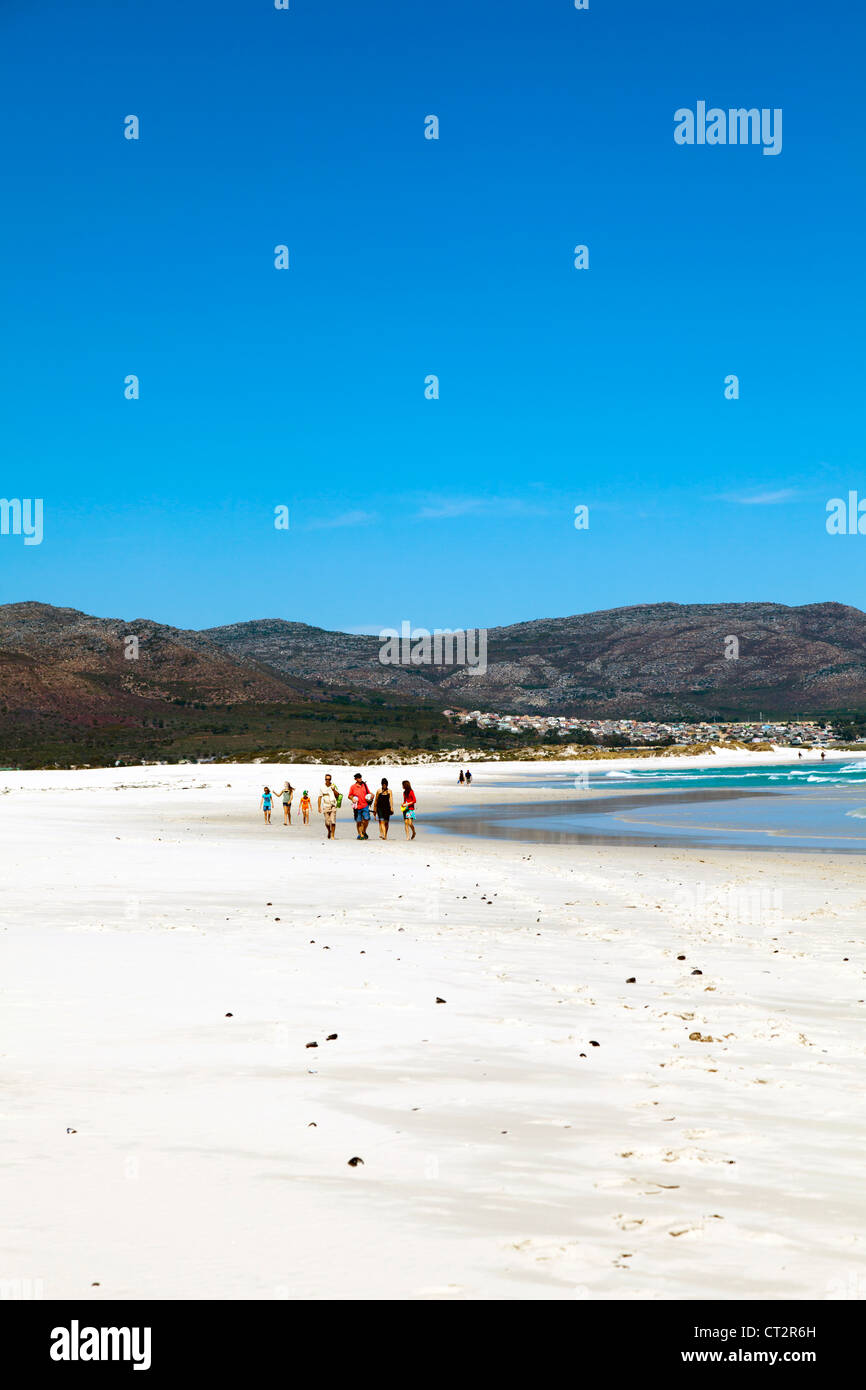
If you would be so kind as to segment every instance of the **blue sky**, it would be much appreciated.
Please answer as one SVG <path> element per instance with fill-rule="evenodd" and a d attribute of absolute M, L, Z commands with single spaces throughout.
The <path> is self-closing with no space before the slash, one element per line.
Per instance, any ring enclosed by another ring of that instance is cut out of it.
<path fill-rule="evenodd" d="M 285 13 L 266 0 L 30 5 L 2 0 L 2 412 L 1 497 L 45 499 L 43 544 L 0 535 L 0 603 L 34 599 L 106 615 L 198 626 L 279 616 L 333 628 L 492 625 L 634 603 L 834 600 L 866 607 L 866 536 L 827 536 L 825 502 L 865 485 L 862 14 L 846 0 L 733 0 L 724 6 L 597 0 L 578 12 L 570 0 L 294 1 Z M 674 111 L 708 105 L 783 109 L 783 152 L 674 144 Z M 573 269 L 574 245 L 589 245 L 590 270 Z M 290 270 L 274 269 L 274 246 L 289 245 Z M 139 115 L 140 140 L 123 139 L 126 115 Z M 574 530 L 575 505 L 590 506 L 589 530 Z M 139 375 L 140 400 L 124 400 L 124 378 Z M 290 530 L 274 529 L 274 507 L 290 507 Z M 426 115 L 439 116 L 440 140 L 424 140 Z M 723 397 L 728 373 L 740 377 L 740 400 Z M 424 399 L 427 374 L 440 377 L 440 399 Z"/>

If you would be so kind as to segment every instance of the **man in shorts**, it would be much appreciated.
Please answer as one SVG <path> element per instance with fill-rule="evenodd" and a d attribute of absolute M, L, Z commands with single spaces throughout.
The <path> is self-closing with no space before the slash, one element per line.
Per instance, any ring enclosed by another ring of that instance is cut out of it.
<path fill-rule="evenodd" d="M 354 775 L 354 782 L 348 794 L 349 798 L 353 802 L 357 834 L 358 840 L 367 840 L 370 815 L 369 803 L 372 798 L 370 791 L 360 772 Z"/>
<path fill-rule="evenodd" d="M 325 774 L 324 783 L 318 797 L 318 811 L 323 814 L 327 839 L 335 838 L 335 834 L 337 811 L 337 799 L 338 793 L 336 788 L 333 784 L 331 774 Z"/>

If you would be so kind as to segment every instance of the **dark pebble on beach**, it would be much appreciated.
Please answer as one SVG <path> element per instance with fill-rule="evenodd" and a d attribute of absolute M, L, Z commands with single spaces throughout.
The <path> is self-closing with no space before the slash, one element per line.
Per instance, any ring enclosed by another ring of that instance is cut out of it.
<path fill-rule="evenodd" d="M 691 973 L 693 975 L 702 975 L 703 972 L 699 969 L 693 969 Z"/>
<path fill-rule="evenodd" d="M 307 1127 L 317 1127 L 317 1123 L 315 1122 L 309 1122 Z"/>
<path fill-rule="evenodd" d="M 686 959 L 686 955 L 678 955 L 676 959 L 682 961 Z"/>
<path fill-rule="evenodd" d="M 636 983 L 636 977 L 631 977 L 627 978 L 626 983 Z"/>
<path fill-rule="evenodd" d="M 315 1041 L 311 1041 L 305 1045 L 307 1049 L 312 1048 L 316 1048 L 319 1044 Z"/>
<path fill-rule="evenodd" d="M 330 1041 L 333 1040 L 337 1040 L 338 1036 L 336 1033 L 335 1034 L 329 1035 L 327 1036 L 326 1040 Z"/>
<path fill-rule="evenodd" d="M 448 1001 L 440 997 L 437 997 L 435 1002 L 438 1004 L 444 1004 Z"/>
<path fill-rule="evenodd" d="M 67 1134 L 74 1134 L 78 1132 L 73 1128 L 70 1128 L 68 1126 L 66 1130 Z"/>
<path fill-rule="evenodd" d="M 233 1017 L 233 1013 L 229 1012 L 225 1013 L 225 1017 L 229 1018 Z"/>
<path fill-rule="evenodd" d="M 364 1160 L 358 1156 L 354 1156 L 348 1160 L 348 1165 L 353 1167 L 364 1164 Z"/>
<path fill-rule="evenodd" d="M 590 1045 L 594 1047 L 599 1047 L 600 1045 L 597 1041 L 591 1040 L 590 1041 Z"/>

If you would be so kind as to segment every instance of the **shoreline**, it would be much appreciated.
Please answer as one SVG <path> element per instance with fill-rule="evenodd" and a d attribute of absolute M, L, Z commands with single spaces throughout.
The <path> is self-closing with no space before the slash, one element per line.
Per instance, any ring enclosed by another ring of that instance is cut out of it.
<path fill-rule="evenodd" d="M 323 762 L 294 764 L 289 762 L 153 764 L 94 768 L 0 769 L 0 793 L 64 785 L 62 779 L 70 779 L 64 790 L 110 787 L 119 781 L 136 786 L 170 785 L 186 777 L 206 786 L 226 786 L 232 774 L 263 783 L 281 782 L 288 776 L 297 789 L 307 784 L 319 785 L 325 771 L 333 771 L 335 780 L 348 788 L 355 770 L 362 771 L 369 782 L 387 775 L 392 784 L 404 775 L 411 781 L 415 778 L 438 798 L 446 788 L 464 799 L 483 790 L 502 800 L 500 783 L 509 776 L 526 777 L 530 770 L 542 776 L 555 768 L 559 776 L 573 769 L 576 774 L 588 771 L 587 763 L 602 771 L 665 770 L 691 770 L 729 766 L 767 767 L 798 761 L 789 748 L 777 747 L 770 752 L 751 753 L 721 748 L 712 753 L 659 756 L 495 760 L 465 759 L 464 764 L 472 769 L 473 781 L 469 788 L 457 786 L 460 763 L 432 758 L 430 762 L 405 764 L 398 761 L 379 764 Z M 824 765 L 866 758 L 866 745 L 863 752 L 828 750 L 823 763 L 819 753 L 804 753 L 803 764 Z M 550 788 L 550 796 L 561 794 Z M 528 787 L 511 791 L 532 790 Z"/>

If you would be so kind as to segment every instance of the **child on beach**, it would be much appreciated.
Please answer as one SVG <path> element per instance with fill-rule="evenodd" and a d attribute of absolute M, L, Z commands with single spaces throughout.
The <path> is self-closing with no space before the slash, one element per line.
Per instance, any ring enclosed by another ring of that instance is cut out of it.
<path fill-rule="evenodd" d="M 285 781 L 281 796 L 284 813 L 284 825 L 291 825 L 291 806 L 294 789 L 288 781 Z"/>
<path fill-rule="evenodd" d="M 272 795 L 268 786 L 265 785 L 261 799 L 261 807 L 264 813 L 264 819 L 266 824 L 270 824 L 271 818 Z"/>
<path fill-rule="evenodd" d="M 309 819 L 311 803 L 308 790 L 304 790 L 300 799 L 299 805 L 302 815 L 302 820 L 304 825 L 309 824 Z"/>
<path fill-rule="evenodd" d="M 402 784 L 403 792 L 403 801 L 401 808 L 403 815 L 407 841 L 416 838 L 415 817 L 416 797 L 409 781 L 405 779 Z"/>

